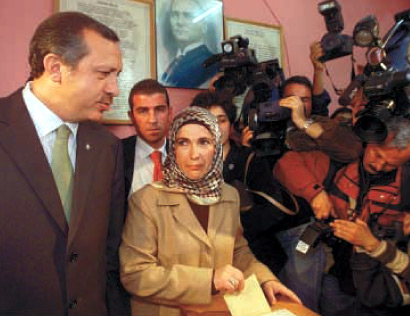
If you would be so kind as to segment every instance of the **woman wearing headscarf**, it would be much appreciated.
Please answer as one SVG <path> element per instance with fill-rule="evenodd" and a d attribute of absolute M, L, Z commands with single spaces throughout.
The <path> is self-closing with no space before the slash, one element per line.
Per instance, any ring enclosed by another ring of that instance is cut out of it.
<path fill-rule="evenodd" d="M 239 199 L 236 189 L 224 183 L 222 175 L 222 148 L 220 131 L 215 117 L 206 110 L 198 107 L 191 107 L 181 112 L 176 116 L 170 129 L 169 152 L 164 165 L 164 176 L 161 182 L 153 182 L 132 195 L 129 202 L 129 209 L 123 233 L 123 240 L 120 248 L 121 280 L 128 292 L 132 295 L 131 302 L 133 315 L 180 315 L 179 304 L 210 304 L 212 295 L 221 291 L 230 293 L 243 289 L 244 279 L 254 272 L 270 304 L 276 303 L 275 294 L 284 295 L 295 301 L 300 302 L 296 295 L 281 284 L 268 268 L 255 259 L 242 235 L 239 216 Z"/>

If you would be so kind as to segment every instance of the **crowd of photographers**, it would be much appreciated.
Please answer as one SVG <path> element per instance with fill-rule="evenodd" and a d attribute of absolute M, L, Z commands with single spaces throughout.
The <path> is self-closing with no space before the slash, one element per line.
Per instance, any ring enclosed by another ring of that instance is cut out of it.
<path fill-rule="evenodd" d="M 224 162 L 224 179 L 238 189 L 241 199 L 241 218 L 244 232 L 255 255 L 278 275 L 282 282 L 296 293 L 306 306 L 323 315 L 407 315 L 410 310 L 410 265 L 408 244 L 410 233 L 410 199 L 407 193 L 410 182 L 410 122 L 408 114 L 409 62 L 402 68 L 381 69 L 380 64 L 364 67 L 365 79 L 355 79 L 338 101 L 345 106 L 338 109 L 329 117 L 329 96 L 323 88 L 324 61 L 347 54 L 348 43 L 332 57 L 323 50 L 323 41 L 312 43 L 310 56 L 314 69 L 313 84 L 304 76 L 292 76 L 280 84 L 280 110 L 276 110 L 280 119 L 268 119 L 263 98 L 258 98 L 259 91 L 253 86 L 244 101 L 244 108 L 256 107 L 259 117 L 256 127 L 252 126 L 250 109 L 248 125 L 243 129 L 240 141 L 243 147 L 238 147 L 232 140 L 228 141 L 231 149 Z M 391 53 L 404 42 L 408 44 L 410 29 L 407 23 L 403 33 L 391 35 L 396 38 L 394 45 L 390 44 L 391 65 L 397 64 L 398 54 Z M 219 107 L 220 114 L 227 116 L 230 129 L 234 124 L 231 108 L 216 102 L 201 105 L 211 110 Z M 409 11 L 396 16 L 396 21 L 409 19 Z M 283 120 L 283 108 L 290 109 Z M 267 169 L 267 164 L 273 171 L 273 179 Z M 343 40 L 351 41 L 343 35 Z"/>

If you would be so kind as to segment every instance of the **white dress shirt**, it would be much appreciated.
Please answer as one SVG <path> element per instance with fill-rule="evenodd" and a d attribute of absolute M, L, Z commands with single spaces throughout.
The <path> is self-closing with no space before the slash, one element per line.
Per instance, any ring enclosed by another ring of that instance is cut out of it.
<path fill-rule="evenodd" d="M 28 82 L 22 92 L 22 95 L 30 116 L 33 121 L 36 130 L 49 164 L 51 167 L 52 159 L 52 151 L 56 136 L 56 131 L 62 124 L 66 124 L 71 131 L 68 143 L 68 150 L 73 169 L 75 171 L 76 151 L 76 138 L 78 127 L 78 123 L 68 123 L 63 121 L 34 95 L 31 89 L 32 82 Z"/>
<path fill-rule="evenodd" d="M 153 177 L 154 163 L 150 157 L 151 153 L 157 150 L 161 152 L 161 160 L 163 164 L 167 155 L 166 148 L 166 141 L 161 148 L 157 149 L 153 148 L 149 145 L 141 138 L 137 137 L 135 150 L 134 167 L 132 183 L 131 188 L 129 195 L 138 190 L 147 184 L 153 182 Z"/>

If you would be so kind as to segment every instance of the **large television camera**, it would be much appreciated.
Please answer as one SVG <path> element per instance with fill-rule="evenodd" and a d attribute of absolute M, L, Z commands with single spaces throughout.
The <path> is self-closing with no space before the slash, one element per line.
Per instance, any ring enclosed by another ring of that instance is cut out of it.
<path fill-rule="evenodd" d="M 277 59 L 264 62 L 258 63 L 254 50 L 249 48 L 249 40 L 240 35 L 236 35 L 221 43 L 222 49 L 222 53 L 212 56 L 203 63 L 203 67 L 208 67 L 218 61 L 219 69 L 223 74 L 214 84 L 216 91 L 226 91 L 235 96 L 243 94 L 247 91 L 242 108 L 243 121 L 255 133 L 250 143 L 258 156 L 278 155 L 283 151 L 286 129 L 286 122 L 290 115 L 290 110 L 279 106 L 279 97 L 280 86 L 284 81 L 284 75 Z"/>

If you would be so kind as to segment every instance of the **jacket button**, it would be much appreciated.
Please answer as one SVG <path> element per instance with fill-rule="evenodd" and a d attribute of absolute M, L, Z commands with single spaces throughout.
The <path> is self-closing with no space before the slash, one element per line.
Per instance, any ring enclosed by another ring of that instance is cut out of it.
<path fill-rule="evenodd" d="M 73 253 L 71 254 L 70 254 L 69 258 L 69 262 L 71 263 L 75 263 L 78 259 L 78 255 L 77 253 Z"/>
<path fill-rule="evenodd" d="M 74 300 L 70 300 L 69 305 L 68 304 L 69 309 L 75 309 L 77 305 L 77 301 L 75 298 Z"/>

